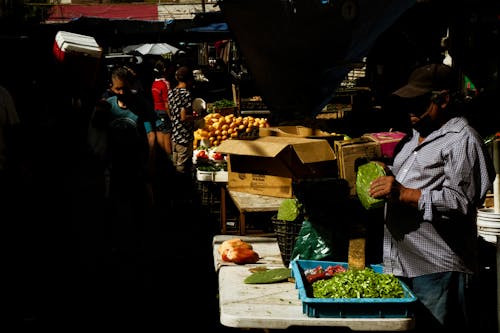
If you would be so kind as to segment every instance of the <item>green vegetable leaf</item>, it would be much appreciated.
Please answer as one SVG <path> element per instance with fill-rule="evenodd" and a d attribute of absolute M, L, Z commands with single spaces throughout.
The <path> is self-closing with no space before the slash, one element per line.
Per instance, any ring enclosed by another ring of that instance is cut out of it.
<path fill-rule="evenodd" d="M 222 99 L 214 102 L 212 106 L 214 107 L 212 108 L 219 108 L 230 107 L 234 107 L 235 105 L 234 101 L 226 99 Z"/>
<path fill-rule="evenodd" d="M 356 192 L 359 199 L 365 209 L 371 209 L 378 208 L 383 206 L 385 201 L 384 199 L 376 198 L 371 197 L 369 193 L 371 182 L 380 176 L 384 176 L 385 172 L 384 168 L 379 164 L 375 162 L 368 162 L 368 163 L 361 165 L 358 169 L 356 177 Z"/>
<path fill-rule="evenodd" d="M 302 206 L 297 199 L 285 199 L 280 205 L 279 210 L 278 208 L 277 218 L 278 220 L 289 221 L 294 221 L 300 214 L 302 210 Z"/>
<path fill-rule="evenodd" d="M 274 283 L 278 282 L 287 281 L 291 274 L 291 270 L 288 268 L 277 268 L 275 269 L 271 269 L 264 271 L 260 271 L 256 272 L 245 278 L 244 283 L 249 284 L 261 284 Z"/>
<path fill-rule="evenodd" d="M 336 273 L 333 277 L 327 280 L 317 280 L 312 284 L 313 296 L 317 298 L 404 298 L 404 290 L 399 280 L 392 274 L 377 273 L 370 268 L 363 269 L 350 269 L 345 272 Z"/>

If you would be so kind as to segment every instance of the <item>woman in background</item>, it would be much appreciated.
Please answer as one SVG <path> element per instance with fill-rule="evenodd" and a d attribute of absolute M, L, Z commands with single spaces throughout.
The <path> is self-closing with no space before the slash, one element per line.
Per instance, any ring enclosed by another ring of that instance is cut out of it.
<path fill-rule="evenodd" d="M 170 84 L 166 78 L 166 67 L 163 60 L 158 60 L 155 64 L 153 71 L 154 76 L 154 80 L 151 88 L 155 111 L 159 120 L 156 121 L 156 140 L 163 151 L 169 156 L 172 154 L 171 135 L 172 127 L 169 114 L 168 95 L 170 88 Z"/>
<path fill-rule="evenodd" d="M 193 75 L 187 66 L 182 66 L 176 71 L 175 76 L 177 83 L 176 87 L 170 90 L 168 96 L 170 113 L 172 124 L 172 143 L 173 161 L 176 169 L 181 175 L 190 176 L 192 167 L 193 144 L 194 138 L 194 120 L 192 106 L 192 96 L 190 90 L 193 80 Z"/>

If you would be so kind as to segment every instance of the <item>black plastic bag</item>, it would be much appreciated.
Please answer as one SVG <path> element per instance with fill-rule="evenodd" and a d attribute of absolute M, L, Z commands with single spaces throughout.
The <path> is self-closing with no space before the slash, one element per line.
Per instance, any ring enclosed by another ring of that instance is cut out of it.
<path fill-rule="evenodd" d="M 334 259 L 345 256 L 346 240 L 346 233 L 349 210 L 349 185 L 347 180 L 339 178 L 312 178 L 310 179 L 304 179 L 295 184 L 294 192 L 298 200 L 301 202 L 305 218 L 300 231 L 295 241 L 291 256 L 291 260 L 301 259 L 302 260 L 319 260 L 336 261 Z"/>
<path fill-rule="evenodd" d="M 303 221 L 302 226 L 296 239 L 294 247 L 291 256 L 291 260 L 326 260 L 333 256 L 330 231 L 321 225 L 314 224 L 307 220 Z"/>

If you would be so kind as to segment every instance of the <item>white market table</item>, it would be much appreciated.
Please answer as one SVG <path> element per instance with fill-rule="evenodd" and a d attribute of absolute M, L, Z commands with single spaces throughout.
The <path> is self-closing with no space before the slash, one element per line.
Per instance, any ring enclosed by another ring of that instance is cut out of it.
<path fill-rule="evenodd" d="M 356 331 L 406 331 L 414 328 L 414 318 L 317 318 L 309 317 L 302 312 L 302 306 L 294 283 L 287 282 L 268 284 L 246 284 L 242 281 L 250 274 L 249 268 L 260 266 L 271 268 L 284 267 L 276 238 L 236 236 L 253 245 L 254 249 L 262 258 L 258 263 L 249 265 L 238 265 L 222 262 L 217 251 L 219 245 L 226 239 L 235 238 L 235 236 L 225 235 L 216 235 L 213 240 L 213 248 L 215 268 L 218 272 L 220 321 L 224 326 L 238 328 L 285 329 L 293 326 L 314 327 L 324 326 L 339 327 L 346 327 Z"/>
<path fill-rule="evenodd" d="M 251 213 L 277 212 L 281 204 L 285 199 L 283 198 L 268 196 L 246 193 L 231 190 L 222 185 L 221 190 L 221 230 L 222 234 L 227 234 L 227 219 L 226 212 L 227 206 L 226 201 L 228 196 L 234 203 L 239 212 L 239 235 L 245 235 L 247 230 L 246 225 L 246 214 Z"/>

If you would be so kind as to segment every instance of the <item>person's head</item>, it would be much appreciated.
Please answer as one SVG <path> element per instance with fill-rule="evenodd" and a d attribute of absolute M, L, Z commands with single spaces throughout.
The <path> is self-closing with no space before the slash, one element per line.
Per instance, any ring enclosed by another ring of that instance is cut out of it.
<path fill-rule="evenodd" d="M 130 102 L 130 98 L 133 96 L 132 85 L 133 75 L 128 67 L 122 66 L 124 67 L 118 67 L 113 70 L 111 74 L 110 90 L 117 96 L 120 101 L 126 105 Z"/>
<path fill-rule="evenodd" d="M 175 78 L 178 82 L 182 82 L 188 84 L 192 83 L 193 79 L 193 74 L 191 70 L 186 66 L 182 66 L 178 68 L 175 73 Z"/>
<path fill-rule="evenodd" d="M 119 66 L 121 67 L 114 68 L 111 74 L 110 89 L 114 94 L 118 95 L 122 95 L 129 92 L 131 88 L 130 81 L 130 72 L 128 68 Z"/>
<path fill-rule="evenodd" d="M 424 137 L 440 127 L 449 119 L 455 115 L 450 106 L 454 101 L 459 92 L 459 77 L 456 71 L 449 66 L 437 63 L 425 65 L 414 70 L 411 74 L 406 85 L 393 92 L 393 94 L 407 100 L 410 103 L 406 103 L 413 127 Z"/>
<path fill-rule="evenodd" d="M 153 73 L 155 79 L 161 78 L 166 76 L 166 68 L 165 64 L 163 60 L 159 60 L 154 64 Z"/>

